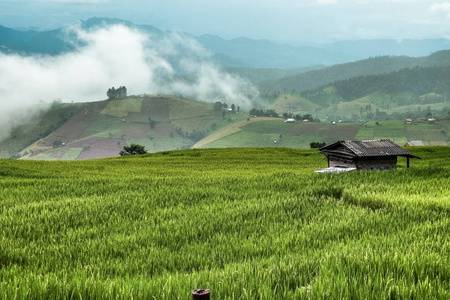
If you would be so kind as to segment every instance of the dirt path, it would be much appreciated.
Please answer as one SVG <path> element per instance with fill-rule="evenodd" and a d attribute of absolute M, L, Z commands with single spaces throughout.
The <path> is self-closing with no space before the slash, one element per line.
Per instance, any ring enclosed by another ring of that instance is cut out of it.
<path fill-rule="evenodd" d="M 283 120 L 279 118 L 267 117 L 260 117 L 258 118 L 251 118 L 249 121 L 245 120 L 240 121 L 232 124 L 210 135 L 199 141 L 191 147 L 194 148 L 200 148 L 204 146 L 205 145 L 225 137 L 239 132 L 243 130 L 240 128 L 248 124 L 261 121 L 276 120 L 281 120 L 279 121 Z"/>

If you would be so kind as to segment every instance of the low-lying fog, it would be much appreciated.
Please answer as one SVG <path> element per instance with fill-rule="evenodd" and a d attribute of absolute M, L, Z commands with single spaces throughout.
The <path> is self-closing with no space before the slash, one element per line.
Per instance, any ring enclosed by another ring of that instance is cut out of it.
<path fill-rule="evenodd" d="M 126 86 L 130 96 L 144 93 L 155 94 L 173 94 L 208 102 L 222 101 L 246 107 L 250 105 L 248 95 L 255 94 L 255 88 L 246 80 L 224 72 L 211 62 L 211 55 L 192 39 L 182 34 L 173 34 L 164 38 L 154 37 L 121 25 L 98 28 L 90 31 L 83 30 L 77 24 L 68 29 L 71 34 L 66 36 L 74 36 L 85 45 L 78 47 L 76 51 L 58 56 L 27 56 L 0 54 L 0 99 L 1 103 L 0 118 L 0 139 L 8 135 L 12 127 L 32 113 L 31 107 L 42 107 L 56 100 L 67 102 L 86 102 L 106 99 L 106 91 L 111 87 Z"/>

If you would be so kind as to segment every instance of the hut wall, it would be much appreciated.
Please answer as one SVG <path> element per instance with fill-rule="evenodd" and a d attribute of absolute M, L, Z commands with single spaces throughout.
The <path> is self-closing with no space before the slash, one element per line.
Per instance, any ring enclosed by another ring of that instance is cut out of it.
<path fill-rule="evenodd" d="M 350 159 L 329 155 L 328 158 L 328 166 L 331 167 L 342 166 L 347 167 L 351 167 L 355 168 L 357 167 L 354 162 Z"/>
<path fill-rule="evenodd" d="M 364 158 L 360 158 L 356 161 L 356 165 L 357 169 L 364 170 L 387 170 L 391 169 L 396 168 L 397 161 L 397 157 L 395 156 L 393 157 L 384 157 Z"/>

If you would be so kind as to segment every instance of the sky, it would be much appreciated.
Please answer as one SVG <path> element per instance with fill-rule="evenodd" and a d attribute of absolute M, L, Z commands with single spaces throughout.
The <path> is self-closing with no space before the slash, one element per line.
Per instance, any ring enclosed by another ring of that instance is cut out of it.
<path fill-rule="evenodd" d="M 163 30 L 176 30 L 199 36 L 205 34 L 217 35 L 227 40 L 244 36 L 255 39 L 268 39 L 273 41 L 295 45 L 302 44 L 320 44 L 346 40 L 390 38 L 395 39 L 450 38 L 450 1 L 442 0 L 226 0 L 70 0 L 18 0 L 10 1 L 0 0 L 0 25 L 14 28 L 35 26 L 44 29 L 53 29 L 92 17 L 112 17 L 128 20 L 138 24 L 152 25 Z"/>

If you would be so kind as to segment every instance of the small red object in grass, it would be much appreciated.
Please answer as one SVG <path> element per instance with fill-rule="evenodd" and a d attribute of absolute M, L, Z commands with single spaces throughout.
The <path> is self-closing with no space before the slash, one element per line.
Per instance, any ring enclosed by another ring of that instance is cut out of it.
<path fill-rule="evenodd" d="M 210 300 L 210 290 L 206 289 L 197 289 L 192 292 L 192 299 L 195 300 Z"/>

